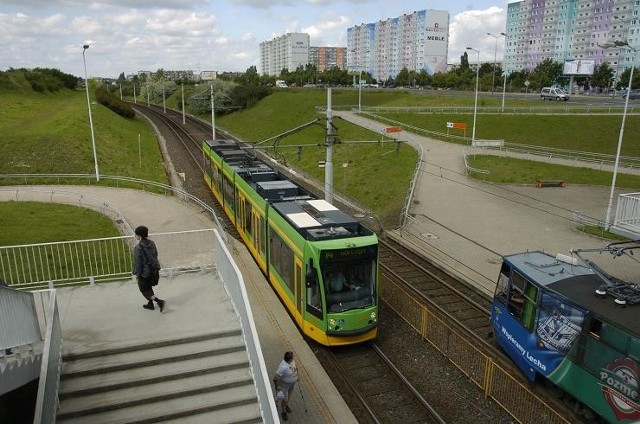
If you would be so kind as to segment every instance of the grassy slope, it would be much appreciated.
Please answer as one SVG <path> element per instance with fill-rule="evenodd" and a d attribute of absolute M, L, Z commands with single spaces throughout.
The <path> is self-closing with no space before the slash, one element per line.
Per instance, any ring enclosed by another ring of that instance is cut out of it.
<path fill-rule="evenodd" d="M 368 140 L 375 141 L 382 139 L 380 135 L 335 118 L 332 123 L 337 127 L 339 140 L 345 142 L 334 147 L 334 183 L 335 189 L 357 199 L 370 208 L 385 221 L 395 222 L 402 206 L 418 155 L 411 147 L 402 144 L 397 152 L 395 144 L 349 144 L 348 141 Z M 324 114 L 316 112 L 316 106 L 326 106 L 326 90 L 287 90 L 274 93 L 261 101 L 256 107 L 218 118 L 215 123 L 250 142 L 259 142 L 318 118 L 318 123 L 282 139 L 280 144 L 310 145 L 303 149 L 300 160 L 296 148 L 280 148 L 276 151 L 283 156 L 289 165 L 324 181 L 324 168 L 319 167 L 318 162 L 326 159 L 324 144 L 326 123 Z M 336 106 L 357 103 L 357 91 L 333 91 L 332 104 Z M 386 99 L 393 99 L 390 92 Z"/>
<path fill-rule="evenodd" d="M 40 94 L 33 92 L 21 73 L 7 73 L 0 87 L 1 104 L 0 113 L 0 173 L 84 173 L 91 174 L 95 173 L 85 90 Z M 119 232 L 108 218 L 87 209 L 69 206 L 34 203 L 0 202 L 0 245 L 9 245 L 118 236 Z M 92 107 L 98 161 L 101 175 L 114 175 L 135 177 L 162 182 L 167 180 L 155 135 L 144 119 L 129 120 L 123 119 L 104 107 L 94 103 Z M 142 168 L 138 158 L 138 134 L 141 134 Z"/>
<path fill-rule="evenodd" d="M 2 154 L 0 173 L 84 173 L 91 174 L 95 172 L 85 91 L 65 91 L 53 94 L 38 94 L 19 86 L 15 90 L 0 90 L 3 106 L 0 110 L 0 147 Z M 93 103 L 92 107 L 96 146 L 100 174 L 127 176 L 165 182 L 166 178 L 161 157 L 155 136 L 146 122 L 141 119 L 125 120 L 101 105 Z M 140 166 L 138 156 L 138 133 L 141 137 L 142 166 Z"/>

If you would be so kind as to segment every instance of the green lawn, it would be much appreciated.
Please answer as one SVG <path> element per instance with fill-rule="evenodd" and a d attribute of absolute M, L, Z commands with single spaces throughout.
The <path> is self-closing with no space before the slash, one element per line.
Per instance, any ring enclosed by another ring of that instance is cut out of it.
<path fill-rule="evenodd" d="M 476 139 L 502 140 L 506 142 L 614 155 L 616 154 L 621 122 L 621 115 L 566 115 L 562 114 L 542 115 L 509 114 L 505 115 L 478 113 L 476 121 Z M 473 123 L 473 114 L 389 113 L 380 113 L 381 116 L 431 131 L 446 133 L 446 123 L 450 121 L 468 123 L 466 135 L 470 140 Z M 627 115 L 621 155 L 626 156 L 640 157 L 640 143 L 634 142 L 640 138 L 640 115 Z M 458 129 L 455 135 L 463 135 Z"/>
<path fill-rule="evenodd" d="M 99 213 L 85 208 L 69 205 L 32 202 L 0 202 L 0 246 L 7 246 L 23 244 L 42 243 L 97 238 L 116 237 L 121 235 L 115 227 L 111 219 Z"/>
<path fill-rule="evenodd" d="M 507 159 L 489 155 L 467 156 L 470 166 L 477 169 L 490 170 L 490 174 L 471 174 L 475 178 L 496 183 L 513 184 L 534 184 L 536 180 L 563 180 L 567 184 L 574 184 L 600 186 L 610 186 L 612 181 L 612 173 L 585 168 L 559 165 L 511 158 Z M 616 182 L 616 186 L 636 190 L 640 187 L 640 176 L 618 173 Z"/>

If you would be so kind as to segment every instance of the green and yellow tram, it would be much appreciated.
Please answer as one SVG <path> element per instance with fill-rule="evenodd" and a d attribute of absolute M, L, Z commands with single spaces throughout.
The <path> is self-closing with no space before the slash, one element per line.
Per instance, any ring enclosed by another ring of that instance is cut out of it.
<path fill-rule="evenodd" d="M 235 226 L 248 249 L 299 327 L 305 335 L 324 345 L 343 345 L 363 342 L 376 338 L 378 315 L 378 240 L 376 234 L 362 225 L 357 220 L 326 201 L 316 197 L 258 159 L 245 147 L 231 140 L 204 141 L 202 147 L 205 160 L 205 181 Z"/>

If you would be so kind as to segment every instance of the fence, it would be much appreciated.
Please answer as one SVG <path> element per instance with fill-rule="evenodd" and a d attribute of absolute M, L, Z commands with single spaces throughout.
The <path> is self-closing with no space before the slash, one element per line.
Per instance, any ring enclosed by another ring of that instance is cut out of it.
<path fill-rule="evenodd" d="M 279 423 L 277 407 L 275 408 L 275 401 L 272 393 L 270 380 L 262 354 L 262 350 L 255 325 L 242 274 L 233 260 L 231 255 L 216 231 L 216 241 L 217 247 L 215 253 L 217 268 L 226 289 L 230 296 L 241 325 L 253 374 L 263 419 L 265 423 Z"/>
<path fill-rule="evenodd" d="M 62 361 L 62 333 L 59 312 L 57 305 L 56 290 L 50 290 L 48 304 L 45 309 L 46 327 L 43 352 L 40 372 L 40 376 L 36 400 L 34 418 L 34 424 L 46 424 L 54 422 L 58 407 L 58 394 L 59 390 Z"/>
<path fill-rule="evenodd" d="M 640 237 L 640 193 L 628 193 L 619 195 L 616 210 L 616 214 L 614 226 L 618 227 L 635 234 L 637 238 Z"/>
<path fill-rule="evenodd" d="M 517 420 L 524 423 L 569 423 L 550 406 L 526 386 L 526 382 L 510 375 L 508 370 L 502 368 L 488 356 L 476 348 L 460 330 L 448 324 L 425 305 L 421 304 L 401 286 L 383 274 L 383 284 L 381 284 L 381 298 L 427 341 L 440 351 L 459 369 L 484 391 L 485 395 L 492 398 Z"/>
<path fill-rule="evenodd" d="M 0 274 L 12 288 L 29 289 L 116 280 L 130 277 L 133 267 L 132 251 L 136 242 L 133 236 L 118 237 L 0 247 Z M 158 248 L 163 275 L 170 275 L 175 272 L 197 271 L 215 266 L 213 256 L 214 242 L 213 229 L 151 234 L 150 238 L 154 240 Z"/>

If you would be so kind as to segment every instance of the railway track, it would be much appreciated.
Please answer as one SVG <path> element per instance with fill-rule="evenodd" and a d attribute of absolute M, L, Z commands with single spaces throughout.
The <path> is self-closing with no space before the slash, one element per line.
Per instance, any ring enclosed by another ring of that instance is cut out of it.
<path fill-rule="evenodd" d="M 239 239 L 239 234 L 226 215 L 220 205 L 213 197 L 203 178 L 204 170 L 203 156 L 201 149 L 201 143 L 206 137 L 211 138 L 211 128 L 198 119 L 189 116 L 185 116 L 185 124 L 182 124 L 182 114 L 168 108 L 166 114 L 162 107 L 152 105 L 148 107 L 141 104 L 135 104 L 134 109 L 151 119 L 159 129 L 166 139 L 168 153 L 176 166 L 176 158 L 180 158 L 181 167 L 188 172 L 181 172 L 184 176 L 183 185 L 185 190 L 200 199 L 214 210 L 225 230 L 230 236 Z"/>
<path fill-rule="evenodd" d="M 490 301 L 445 272 L 444 272 L 422 257 L 396 241 L 388 238 L 381 238 L 379 244 L 380 267 L 386 275 L 404 283 L 423 301 L 438 308 L 452 320 L 485 342 L 491 338 L 492 330 L 490 322 Z"/>
<path fill-rule="evenodd" d="M 458 331 L 465 334 L 465 338 L 474 340 L 473 345 L 479 349 L 512 375 L 524 379 L 517 368 L 494 343 L 492 337 L 493 330 L 490 321 L 491 304 L 490 300 L 434 265 L 427 259 L 396 241 L 382 236 L 379 242 L 379 252 L 381 273 L 387 277 L 392 279 L 413 293 L 413 297 L 433 311 Z M 557 389 L 549 385 L 538 385 L 529 387 L 549 405 L 553 405 L 569 422 L 584 422 L 575 412 L 573 399 L 559 399 Z"/>
<path fill-rule="evenodd" d="M 384 354 L 375 343 L 338 348 L 322 348 L 323 354 L 330 367 L 334 368 L 341 380 L 340 386 L 348 391 L 357 404 L 355 408 L 359 422 L 384 423 L 444 423 L 445 421 L 411 384 L 407 378 L 402 374 Z"/>
<path fill-rule="evenodd" d="M 322 365 L 332 364 L 334 372 L 327 371 L 334 380 L 343 380 L 346 386 L 350 387 L 352 402 L 348 402 L 361 422 L 443 422 L 424 399 L 412 388 L 407 379 L 396 373 L 394 365 L 385 363 L 383 354 L 374 346 L 365 345 L 339 349 L 332 353 L 324 353 Z M 380 237 L 380 258 L 381 274 L 404 284 L 415 294 L 415 298 L 438 309 L 442 316 L 454 323 L 502 365 L 514 369 L 514 375 L 520 374 L 490 341 L 491 329 L 489 319 L 490 301 L 443 271 L 415 252 L 385 237 Z M 211 137 L 211 127 L 196 118 L 187 117 L 182 125 L 182 114 L 174 111 L 164 113 L 161 107 L 150 107 L 137 105 L 137 109 L 162 125 L 161 131 L 175 134 L 175 141 L 168 144 L 169 155 L 174 161 L 174 155 L 184 155 L 187 150 L 191 165 L 182 165 L 194 170 L 194 178 L 185 179 L 185 189 L 213 207 L 233 237 L 240 237 L 202 180 L 203 167 L 200 146 L 203 139 Z M 182 152 L 170 152 L 177 149 L 176 144 L 180 144 Z M 329 350 L 317 348 L 317 352 Z M 387 379 L 394 381 L 386 384 Z"/>

